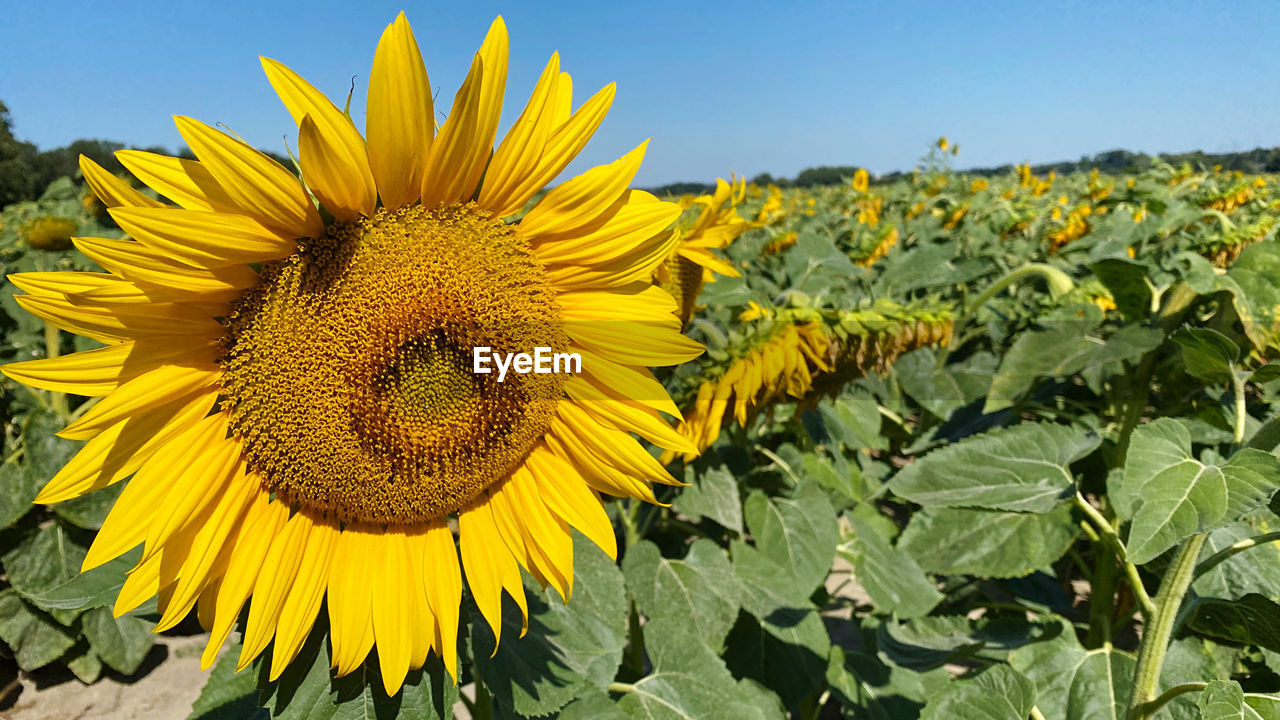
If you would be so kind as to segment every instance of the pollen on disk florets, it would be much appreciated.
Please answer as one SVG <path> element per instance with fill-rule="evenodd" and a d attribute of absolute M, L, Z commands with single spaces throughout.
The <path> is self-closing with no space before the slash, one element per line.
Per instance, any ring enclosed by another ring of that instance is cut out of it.
<path fill-rule="evenodd" d="M 507 374 L 504 380 L 473 372 L 473 348 L 490 347 L 493 353 L 533 352 L 538 346 L 564 352 L 568 346 L 554 292 L 528 246 L 506 225 L 469 205 L 431 209 L 415 206 L 332 227 L 324 238 L 304 240 L 294 256 L 264 269 L 262 283 L 239 300 L 229 319 L 229 344 L 223 359 L 225 391 L 233 432 L 243 440 L 248 465 L 279 498 L 345 520 L 411 524 L 442 517 L 467 503 L 516 468 L 548 428 L 566 378 L 556 374 Z"/>

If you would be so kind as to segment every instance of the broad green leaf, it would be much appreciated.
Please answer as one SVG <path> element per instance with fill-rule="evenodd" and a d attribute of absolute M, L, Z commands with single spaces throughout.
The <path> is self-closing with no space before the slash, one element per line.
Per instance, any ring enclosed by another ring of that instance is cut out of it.
<path fill-rule="evenodd" d="M 1193 581 L 1192 589 L 1200 596 L 1235 599 L 1250 593 L 1257 593 L 1280 601 L 1280 544 L 1273 542 L 1258 546 L 1232 556 Z M 1201 554 L 1203 560 L 1239 541 L 1268 532 L 1267 528 L 1252 525 L 1247 519 L 1209 533 Z"/>
<path fill-rule="evenodd" d="M 1164 334 L 1159 330 L 1134 326 L 1123 327 L 1107 340 L 1088 334 L 1092 329 L 1088 324 L 1070 323 L 1055 328 L 1025 332 L 1016 339 L 1005 355 L 995 376 L 984 409 L 988 413 L 1010 407 L 1031 388 L 1036 378 L 1043 377 L 1060 378 L 1087 371 L 1098 371 L 1105 365 L 1138 358 L 1160 345 Z"/>
<path fill-rule="evenodd" d="M 776 692 L 786 707 L 796 707 L 820 685 L 831 644 L 828 634 L 817 611 L 812 608 L 802 609 L 779 609 L 758 622 L 751 615 L 743 614 L 729 635 L 724 655 L 727 666 L 735 677 L 752 678 Z"/>
<path fill-rule="evenodd" d="M 901 622 L 895 619 L 886 620 L 878 626 L 876 645 L 883 657 L 899 666 L 919 671 L 925 671 L 941 667 L 945 664 L 980 657 L 987 660 L 1006 660 L 1010 651 L 1041 639 L 1047 632 L 1056 631 L 1056 626 L 1007 617 L 973 620 L 961 615 L 941 615 L 918 618 Z"/>
<path fill-rule="evenodd" d="M 1268 453 L 1248 448 L 1239 451 L 1224 465 L 1205 464 L 1192 457 L 1190 433 L 1178 420 L 1161 418 L 1134 431 L 1125 464 L 1122 486 L 1118 489 L 1124 497 L 1118 499 L 1117 509 L 1134 508 L 1127 546 L 1129 559 L 1136 564 L 1147 563 L 1192 534 L 1208 532 L 1233 522 L 1266 502 L 1280 486 L 1280 468 L 1275 457 Z"/>
<path fill-rule="evenodd" d="M 925 572 L 940 574 L 965 574 L 988 578 L 1020 577 L 1050 565 L 1065 553 L 1079 533 L 1079 526 L 1072 520 L 1071 505 L 1062 503 L 1048 513 L 1020 513 L 959 508 L 927 508 L 914 514 L 899 539 L 898 548 L 913 557 Z"/>
<path fill-rule="evenodd" d="M 683 560 L 665 559 L 656 545 L 649 541 L 644 541 L 628 549 L 622 566 L 627 585 L 635 599 L 638 609 L 648 617 L 650 628 L 673 632 L 680 631 L 693 632 L 713 650 L 721 647 L 738 614 L 742 591 L 726 553 L 710 540 L 698 539 L 689 549 Z"/>
<path fill-rule="evenodd" d="M 386 695 L 377 668 L 377 659 L 371 656 L 356 670 L 340 679 L 331 677 L 329 654 L 325 648 L 325 633 L 318 627 L 311 634 L 296 658 L 289 664 L 277 681 L 268 684 L 260 697 L 272 720 L 393 720 L 400 718 L 418 718 L 430 720 L 451 718 L 453 705 L 458 701 L 458 689 L 434 655 L 428 659 L 426 669 L 409 672 L 400 691 L 390 698 Z M 255 663 L 259 670 L 259 681 L 263 680 L 270 660 L 265 656 Z M 236 707 L 246 706 L 245 702 L 228 699 Z M 227 715 L 212 714 L 210 718 L 223 718 Z M 257 720 L 257 713 L 249 717 Z"/>
<path fill-rule="evenodd" d="M 1237 651 L 1201 638 L 1187 636 L 1171 641 L 1163 666 L 1157 690 L 1161 693 L 1181 684 L 1192 682 L 1204 682 L 1215 679 L 1229 679 L 1237 660 Z M 1201 716 L 1197 706 L 1198 696 L 1192 692 L 1174 698 L 1159 714 L 1163 720 L 1200 720 Z"/>
<path fill-rule="evenodd" d="M 1189 374 L 1206 382 L 1223 384 L 1230 383 L 1240 356 L 1240 349 L 1230 338 L 1210 328 L 1188 327 L 1179 328 L 1171 337 L 1181 348 L 1184 366 Z"/>
<path fill-rule="evenodd" d="M 1244 716 L 1250 720 L 1280 720 L 1280 696 L 1272 694 L 1262 695 L 1264 694 L 1249 693 L 1244 696 L 1245 710 L 1254 713 Z"/>
<path fill-rule="evenodd" d="M 949 363 L 943 369 L 937 366 L 937 356 L 931 348 L 922 348 L 903 355 L 894 366 L 894 372 L 905 393 L 936 416 L 945 419 L 958 409 L 986 395 L 990 388 L 998 362 L 995 356 L 987 352 L 978 352 L 957 363 Z"/>
<path fill-rule="evenodd" d="M 777 697 L 762 690 L 751 680 L 736 681 L 718 655 L 693 636 L 673 634 L 646 635 L 646 646 L 653 668 L 652 672 L 634 683 L 617 704 L 628 716 L 648 720 L 782 720 L 784 713 Z"/>
<path fill-rule="evenodd" d="M 931 452 L 902 469 L 888 484 L 894 494 L 927 507 L 979 507 L 991 509 L 1042 513 L 1051 511 L 1074 485 L 1069 465 L 1094 451 L 1102 440 L 1097 434 L 1074 426 L 1039 423 L 1027 423 L 1008 428 L 995 430 Z"/>
<path fill-rule="evenodd" d="M 1274 652 L 1280 652 L 1280 605 L 1263 596 L 1256 594 L 1248 594 L 1238 600 L 1204 599 L 1197 601 L 1192 619 L 1189 624 L 1192 629 L 1202 634 L 1232 642 L 1258 646 Z"/>
<path fill-rule="evenodd" d="M 194 703 L 188 720 L 268 720 L 270 713 L 258 706 L 257 678 L 254 672 L 247 670 L 237 673 L 235 669 L 240 650 L 240 643 L 233 643 L 226 648 L 209 673 L 201 693 Z"/>
<path fill-rule="evenodd" d="M 1036 705 L 1035 687 L 1030 680 L 1006 665 L 994 665 L 977 676 L 956 681 L 926 705 L 920 716 L 920 720 L 1025 720 Z"/>
<path fill-rule="evenodd" d="M 91 684 L 99 679 L 103 670 L 103 662 L 93 651 L 85 641 L 81 640 L 60 659 L 82 683 Z"/>
<path fill-rule="evenodd" d="M 563 709 L 558 716 L 556 720 L 628 720 L 629 716 L 603 691 L 578 697 Z"/>
<path fill-rule="evenodd" d="M 942 667 L 921 673 L 885 663 L 875 656 L 859 652 L 846 652 L 838 646 L 832 646 L 826 673 L 826 680 L 833 694 L 843 707 L 844 717 L 850 720 L 896 720 L 900 718 L 916 717 L 926 700 L 946 688 L 951 677 Z"/>
<path fill-rule="evenodd" d="M 879 611 L 905 618 L 915 617 L 926 614 L 944 598 L 909 553 L 893 546 L 876 532 L 872 525 L 852 512 L 845 516 L 852 526 L 853 537 L 842 546 L 852 562 L 855 576 Z"/>
<path fill-rule="evenodd" d="M 34 507 L 32 504 L 41 484 L 41 480 L 25 466 L 12 462 L 8 462 L 0 465 L 0 529 L 7 528 L 21 518 Z"/>
<path fill-rule="evenodd" d="M 1147 274 L 1147 270 L 1142 264 L 1123 258 L 1107 258 L 1094 263 L 1091 268 L 1095 275 L 1111 292 L 1118 310 L 1126 320 L 1135 321 L 1145 318 L 1151 313 L 1152 286 Z"/>
<path fill-rule="evenodd" d="M 50 507 L 59 517 L 79 527 L 92 530 L 100 528 L 108 513 L 125 486 L 125 483 L 118 483 L 77 498 L 56 504 Z"/>
<path fill-rule="evenodd" d="M 115 619 L 110 608 L 102 607 L 89 610 L 81 618 L 84 636 L 97 656 L 111 668 L 124 675 L 130 675 L 138 668 L 153 644 L 152 624 L 138 618 L 127 615 Z"/>
<path fill-rule="evenodd" d="M 1280 275 L 1280 250 L 1274 242 L 1253 244 L 1245 249 L 1224 276 L 1218 278 L 1219 286 L 1232 294 L 1235 308 L 1248 337 L 1260 351 L 1280 345 L 1280 330 L 1277 326 L 1277 310 L 1280 306 L 1280 285 L 1275 281 Z"/>
<path fill-rule="evenodd" d="M 489 657 L 495 642 L 491 627 L 477 615 L 472 623 L 473 671 L 479 674 L 497 702 L 507 709 L 526 716 L 538 716 L 556 712 L 576 696 L 594 689 L 602 691 L 612 682 L 622 658 L 628 614 L 628 607 L 622 572 L 602 551 L 584 537 L 574 533 L 575 582 L 571 601 L 565 604 L 555 595 L 527 579 L 526 592 L 530 616 L 528 632 L 522 639 L 520 611 L 508 602 L 503 609 L 502 640 L 494 657 Z"/>
<path fill-rule="evenodd" d="M 71 539 L 64 528 L 55 523 L 47 527 L 0 559 L 15 590 L 38 607 L 55 612 L 76 611 L 112 605 L 128 572 L 138 561 L 141 551 L 137 549 L 85 573 L 79 572 L 86 550 Z"/>
<path fill-rule="evenodd" d="M 1132 676 L 1137 663 L 1130 654 L 1105 647 L 1086 651 L 1080 644 L 1070 624 L 1064 622 L 1059 626 L 1060 632 L 1014 650 L 1010 658 L 1011 666 L 1021 672 L 1035 684 L 1038 707 L 1047 720 L 1123 720 L 1131 689 Z"/>
<path fill-rule="evenodd" d="M 692 485 L 682 489 L 674 502 L 674 506 L 678 511 L 696 521 L 704 517 L 710 518 L 722 526 L 739 534 L 743 531 L 742 502 L 739 492 L 737 481 L 729 470 L 723 467 L 709 468 L 695 479 L 685 477 Z"/>
<path fill-rule="evenodd" d="M 1238 683 L 1228 680 L 1214 680 L 1209 682 L 1207 687 L 1202 691 L 1198 700 L 1198 704 L 1203 720 L 1251 720 L 1261 717 L 1246 704 L 1243 691 Z"/>
<path fill-rule="evenodd" d="M 839 538 L 835 512 L 823 490 L 813 482 L 803 482 L 795 490 L 792 497 L 769 497 L 758 491 L 749 496 L 744 507 L 745 518 L 759 552 L 776 563 L 782 574 L 774 578 L 776 583 L 792 583 L 806 595 L 823 582 L 829 571 Z"/>
<path fill-rule="evenodd" d="M 824 426 L 832 436 L 850 450 L 860 450 L 864 448 L 881 449 L 887 445 L 880 432 L 882 421 L 877 401 L 868 395 L 859 393 L 843 395 L 831 401 L 821 403 L 818 409 L 824 421 Z"/>
<path fill-rule="evenodd" d="M 15 660 L 23 670 L 31 671 L 44 666 L 58 659 L 75 644 L 76 638 L 64 627 L 45 614 L 27 604 L 20 596 L 11 589 L 0 590 L 0 637 L 13 651 Z"/>

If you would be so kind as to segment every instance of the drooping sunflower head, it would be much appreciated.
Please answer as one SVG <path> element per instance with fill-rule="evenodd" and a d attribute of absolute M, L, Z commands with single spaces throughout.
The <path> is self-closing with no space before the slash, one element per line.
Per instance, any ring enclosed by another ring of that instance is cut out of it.
<path fill-rule="evenodd" d="M 143 560 L 125 582 L 115 609 L 123 614 L 158 592 L 162 630 L 195 609 L 212 635 L 204 661 L 210 663 L 251 595 L 241 667 L 274 642 L 270 673 L 274 679 L 298 652 L 323 602 L 328 610 L 334 666 L 340 675 L 359 667 L 376 644 L 383 683 L 390 694 L 435 650 L 454 674 L 463 570 L 476 606 L 497 635 L 504 591 L 525 607 L 520 568 L 568 598 L 572 589 L 572 529 L 614 554 L 613 532 L 600 493 L 654 499 L 650 482 L 677 483 L 632 435 L 681 453 L 695 450 L 662 416 L 679 414 L 647 367 L 677 364 L 701 354 L 701 347 L 681 336 L 676 302 L 650 280 L 676 247 L 679 206 L 629 188 L 646 146 L 554 186 L 524 215 L 518 213 L 576 157 L 610 108 L 613 85 L 573 109 L 571 81 L 553 54 L 522 113 L 494 149 L 508 64 L 506 25 L 496 20 L 438 132 L 428 74 L 403 14 L 384 33 L 374 56 L 363 136 L 346 113 L 288 67 L 264 58 L 265 72 L 297 123 L 301 178 L 238 139 L 188 117 L 176 121 L 196 160 L 122 150 L 119 161 L 160 197 L 155 199 L 82 157 L 85 178 L 129 239 L 76 238 L 76 246 L 108 272 L 12 275 L 22 306 L 57 327 L 102 341 L 101 350 L 7 365 L 4 373 L 33 387 L 104 398 L 60 433 L 87 445 L 41 492 L 38 502 L 58 502 L 128 479 L 84 563 L 87 570 L 142 544 Z M 456 517 L 462 561 L 450 527 Z"/>

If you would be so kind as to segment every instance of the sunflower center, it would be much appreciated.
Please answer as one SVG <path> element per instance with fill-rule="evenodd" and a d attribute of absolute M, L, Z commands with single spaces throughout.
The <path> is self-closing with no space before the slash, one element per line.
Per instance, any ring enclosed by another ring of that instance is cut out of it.
<path fill-rule="evenodd" d="M 525 242 L 502 223 L 467 205 L 431 210 L 413 207 L 331 227 L 326 237 L 306 241 L 294 256 L 263 269 L 261 284 L 239 300 L 229 320 L 229 345 L 223 359 L 225 392 L 235 434 L 243 441 L 248 465 L 279 498 L 348 521 L 412 524 L 440 518 L 458 509 L 515 469 L 547 430 L 567 376 L 550 373 L 475 374 L 473 368 L 474 348 L 487 347 L 493 353 L 531 353 L 541 346 L 562 353 L 568 344 L 553 290 Z"/>

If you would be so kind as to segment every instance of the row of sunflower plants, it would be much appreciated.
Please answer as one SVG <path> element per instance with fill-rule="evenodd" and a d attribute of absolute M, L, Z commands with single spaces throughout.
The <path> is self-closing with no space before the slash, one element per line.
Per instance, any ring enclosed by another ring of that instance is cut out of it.
<path fill-rule="evenodd" d="M 708 352 L 660 376 L 682 411 L 679 430 L 699 451 L 660 456 L 681 485 L 657 485 L 653 503 L 617 499 L 606 503 L 619 542 L 616 562 L 581 536 L 574 539 L 574 591 L 568 601 L 526 576 L 527 616 L 506 596 L 499 641 L 468 594 L 464 594 L 457 683 L 434 658 L 388 698 L 374 657 L 341 678 L 332 677 L 324 612 L 292 663 L 272 681 L 268 655 L 237 674 L 234 646 L 215 664 L 191 717 L 450 717 L 458 705 L 473 717 L 656 718 L 911 718 L 1280 717 L 1280 552 L 1272 497 L 1280 486 L 1276 462 L 1280 273 L 1270 178 L 1164 166 L 1133 176 L 1038 176 L 1026 167 L 989 179 L 951 172 L 942 143 L 915 174 L 892 184 L 873 184 L 863 172 L 839 187 L 784 191 L 724 181 L 704 197 L 686 198 L 669 259 L 652 279 L 673 294 L 687 330 Z M 79 575 L 86 549 L 118 490 L 107 488 L 75 501 L 32 506 L 40 487 L 70 459 L 75 445 L 53 435 L 83 408 L 80 397 L 6 387 L 0 637 L 23 672 L 61 663 L 87 683 L 107 669 L 135 673 L 151 644 L 154 602 L 114 619 L 111 609 L 134 555 Z M 120 235 L 69 180 L 35 203 L 5 210 L 5 272 L 93 268 L 83 256 L 43 237 Z M 4 296 L 6 360 L 46 357 L 85 348 L 16 308 L 10 287 Z M 36 232 L 48 219 L 76 225 L 69 233 Z"/>

